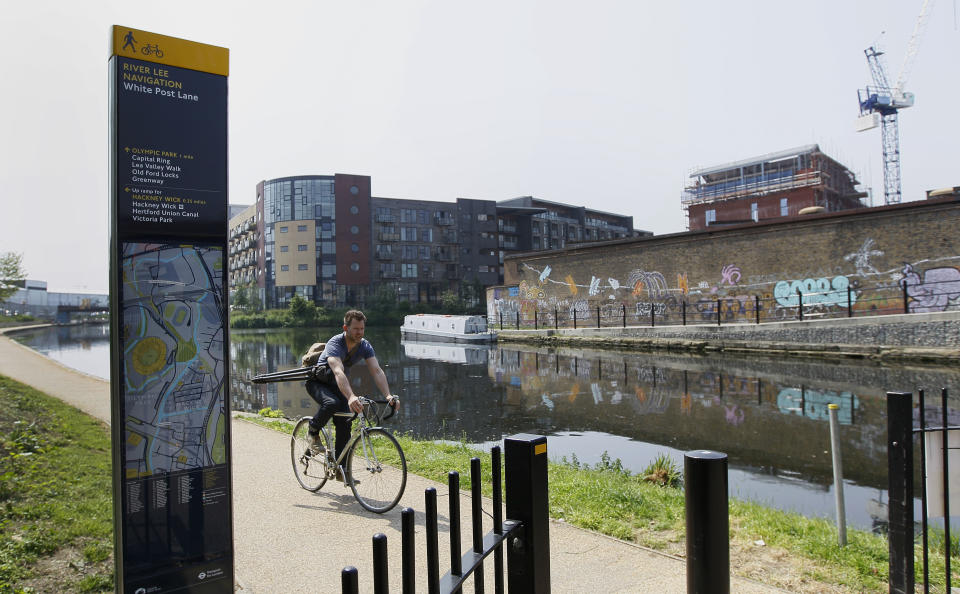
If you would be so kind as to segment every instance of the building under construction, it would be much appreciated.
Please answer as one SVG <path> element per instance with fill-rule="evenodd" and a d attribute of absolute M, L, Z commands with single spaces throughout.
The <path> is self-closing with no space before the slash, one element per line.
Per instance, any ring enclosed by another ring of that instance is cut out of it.
<path fill-rule="evenodd" d="M 858 183 L 853 172 L 823 153 L 816 144 L 801 147 L 695 171 L 690 174 L 691 182 L 684 190 L 682 202 L 686 214 L 688 231 L 699 230 L 718 225 L 743 224 L 799 215 L 802 210 L 813 206 L 828 212 L 864 207 L 862 200 L 867 194 L 856 190 Z"/>

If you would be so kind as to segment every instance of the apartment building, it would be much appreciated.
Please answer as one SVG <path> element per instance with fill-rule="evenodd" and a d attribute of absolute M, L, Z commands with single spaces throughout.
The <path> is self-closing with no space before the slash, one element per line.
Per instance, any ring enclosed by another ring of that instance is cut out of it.
<path fill-rule="evenodd" d="M 363 305 L 374 297 L 391 296 L 410 303 L 437 302 L 444 291 L 480 294 L 478 289 L 501 283 L 503 278 L 502 264 L 504 253 L 562 248 L 571 242 L 596 241 L 634 236 L 631 217 L 526 197 L 500 201 L 458 198 L 455 203 L 371 196 L 370 176 L 337 174 L 295 176 L 263 181 L 257 185 L 255 204 L 237 209 L 229 224 L 230 289 L 251 288 L 266 307 L 283 307 L 296 295 L 330 306 Z"/>

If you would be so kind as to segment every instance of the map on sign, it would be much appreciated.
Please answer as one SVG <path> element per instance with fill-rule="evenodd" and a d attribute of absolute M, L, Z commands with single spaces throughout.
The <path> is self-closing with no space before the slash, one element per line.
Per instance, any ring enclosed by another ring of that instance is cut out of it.
<path fill-rule="evenodd" d="M 224 385 L 225 366 L 223 305 L 221 301 L 224 255 L 221 247 L 130 242 L 121 247 L 122 296 L 123 408 L 125 431 L 125 477 L 129 479 L 226 463 Z"/>

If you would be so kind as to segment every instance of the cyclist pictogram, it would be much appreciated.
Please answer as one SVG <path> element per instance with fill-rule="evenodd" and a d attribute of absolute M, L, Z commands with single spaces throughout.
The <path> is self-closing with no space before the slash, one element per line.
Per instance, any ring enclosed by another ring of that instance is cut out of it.
<path fill-rule="evenodd" d="M 163 58 L 163 51 L 160 49 L 158 44 L 146 44 L 141 48 L 141 52 L 145 55 L 150 56 L 148 55 L 155 54 L 159 58 Z"/>

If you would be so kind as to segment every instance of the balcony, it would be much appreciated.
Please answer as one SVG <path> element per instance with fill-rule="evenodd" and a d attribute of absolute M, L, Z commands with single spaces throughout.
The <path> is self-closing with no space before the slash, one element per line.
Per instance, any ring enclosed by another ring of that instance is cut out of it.
<path fill-rule="evenodd" d="M 381 232 L 377 234 L 378 241 L 399 241 L 400 237 L 399 233 L 387 233 Z"/>
<path fill-rule="evenodd" d="M 376 222 L 389 223 L 396 222 L 396 215 L 378 214 L 374 216 Z"/>
<path fill-rule="evenodd" d="M 452 216 L 448 216 L 434 215 L 434 224 L 441 226 L 449 226 L 455 224 L 455 218 Z"/>

